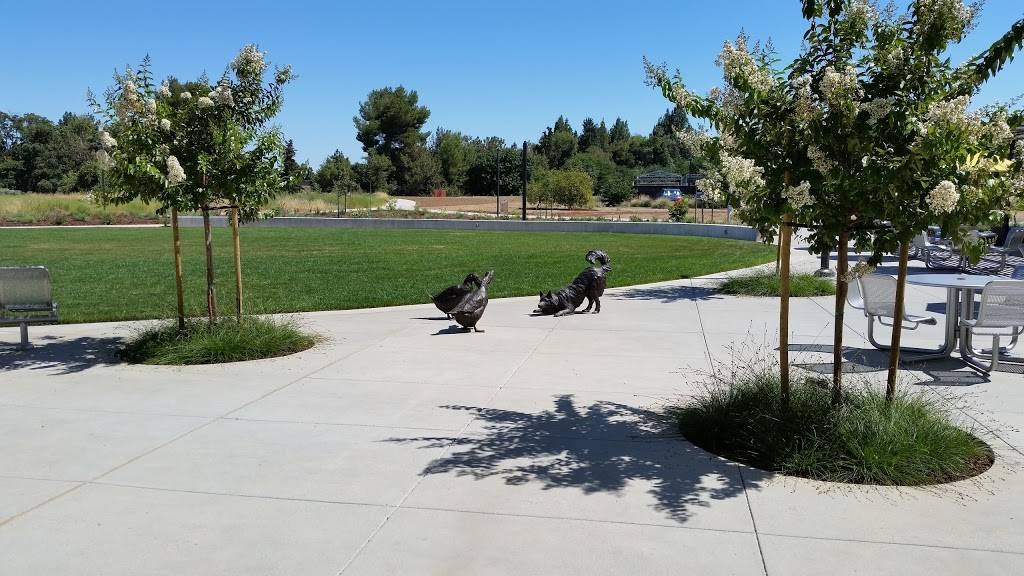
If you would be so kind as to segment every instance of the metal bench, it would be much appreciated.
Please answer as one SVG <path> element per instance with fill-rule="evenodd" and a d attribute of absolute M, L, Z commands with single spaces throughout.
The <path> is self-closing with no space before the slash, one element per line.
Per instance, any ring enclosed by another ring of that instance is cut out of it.
<path fill-rule="evenodd" d="M 0 267 L 0 326 L 20 325 L 21 338 L 20 347 L 24 349 L 29 347 L 28 332 L 28 324 L 58 323 L 58 306 L 53 300 L 49 271 L 44 267 Z"/>

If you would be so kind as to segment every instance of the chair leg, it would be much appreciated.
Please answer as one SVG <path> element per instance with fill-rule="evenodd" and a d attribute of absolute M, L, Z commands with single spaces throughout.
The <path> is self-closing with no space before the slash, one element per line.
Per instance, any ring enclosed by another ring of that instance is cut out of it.
<path fill-rule="evenodd" d="M 1000 357 L 999 359 L 1000 352 L 999 348 L 1000 338 L 998 334 L 992 335 L 992 355 L 991 370 L 993 371 L 998 370 Z"/>
<path fill-rule="evenodd" d="M 892 346 L 885 345 L 880 343 L 875 340 L 874 333 L 875 317 L 868 315 L 868 323 L 867 334 L 869 342 L 871 345 L 880 350 L 889 350 Z"/>
<path fill-rule="evenodd" d="M 28 323 L 20 323 L 20 349 L 25 350 L 29 348 L 28 329 Z"/>

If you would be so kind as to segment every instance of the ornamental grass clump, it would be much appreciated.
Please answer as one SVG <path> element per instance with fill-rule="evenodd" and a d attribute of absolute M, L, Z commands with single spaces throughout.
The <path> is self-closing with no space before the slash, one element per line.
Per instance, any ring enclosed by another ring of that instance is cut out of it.
<path fill-rule="evenodd" d="M 285 356 L 305 350 L 316 344 L 319 338 L 301 331 L 292 322 L 260 317 L 243 317 L 240 322 L 233 319 L 224 319 L 212 325 L 206 321 L 187 320 L 184 330 L 179 330 L 177 322 L 162 322 L 140 330 L 127 343 L 122 353 L 125 360 L 133 363 L 167 365 L 194 365 L 233 362 Z"/>
<path fill-rule="evenodd" d="M 780 293 L 780 276 L 772 272 L 765 272 L 756 274 L 732 277 L 725 281 L 720 288 L 724 294 L 766 297 L 778 297 Z M 835 294 L 835 283 L 830 279 L 816 276 L 806 273 L 790 275 L 790 296 L 796 297 L 826 296 Z"/>
<path fill-rule="evenodd" d="M 788 407 L 779 394 L 779 371 L 762 362 L 736 362 L 739 367 L 713 377 L 704 391 L 676 410 L 678 424 L 685 437 L 701 448 L 730 459 L 773 472 L 831 482 L 878 485 L 913 486 L 937 484 L 969 478 L 987 470 L 995 460 L 991 449 L 974 434 L 953 424 L 946 407 L 925 392 L 902 391 L 887 403 L 884 391 L 864 384 L 845 387 L 840 404 L 834 404 L 827 381 L 808 377 L 794 379 Z"/>

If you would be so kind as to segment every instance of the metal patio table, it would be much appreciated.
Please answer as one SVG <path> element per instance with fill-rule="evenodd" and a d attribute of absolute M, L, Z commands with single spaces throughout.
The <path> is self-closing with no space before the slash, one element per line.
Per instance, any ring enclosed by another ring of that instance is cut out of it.
<path fill-rule="evenodd" d="M 931 274 L 909 275 L 906 283 L 922 286 L 945 288 L 947 290 L 945 332 L 945 339 L 943 347 L 937 350 L 920 350 L 926 354 L 922 356 L 914 356 L 913 360 L 950 357 L 957 346 L 960 321 L 973 319 L 974 309 L 974 296 L 977 291 L 983 289 L 990 282 L 997 280 L 1006 280 L 1005 277 L 986 275 L 974 275 L 950 273 L 944 274 Z M 919 350 L 907 350 L 912 353 Z"/>

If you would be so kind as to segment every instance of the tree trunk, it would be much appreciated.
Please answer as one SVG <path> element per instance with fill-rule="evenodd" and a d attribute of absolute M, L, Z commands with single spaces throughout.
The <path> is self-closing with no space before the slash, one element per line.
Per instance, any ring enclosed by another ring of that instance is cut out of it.
<path fill-rule="evenodd" d="M 239 209 L 233 206 L 231 214 L 231 220 L 233 239 L 235 282 L 236 294 L 235 303 L 236 321 L 242 322 L 243 294 L 240 249 L 239 222 Z"/>
<path fill-rule="evenodd" d="M 217 312 L 214 276 L 212 235 L 209 211 L 209 207 L 203 206 L 202 211 L 204 228 L 207 280 L 207 298 L 208 320 L 211 325 L 215 324 L 217 320 Z"/>
<path fill-rule="evenodd" d="M 790 393 L 789 336 L 789 310 L 790 288 L 790 264 L 792 229 L 790 225 L 793 215 L 786 213 L 783 218 L 780 229 L 779 251 L 781 263 L 779 269 L 780 303 L 779 336 L 780 382 L 780 394 L 783 405 L 788 405 Z"/>
<path fill-rule="evenodd" d="M 179 332 L 185 331 L 185 320 L 184 307 L 182 269 L 182 255 L 179 231 L 178 213 L 176 208 L 171 208 L 171 219 L 173 243 L 175 272 L 177 316 L 177 323 Z"/>
<path fill-rule="evenodd" d="M 780 237 L 777 246 L 775 262 L 775 274 L 778 276 L 780 272 L 780 264 L 781 252 L 782 240 L 781 236 L 782 230 L 780 227 Z"/>
<path fill-rule="evenodd" d="M 909 241 L 903 241 L 900 246 L 899 261 L 899 268 L 895 301 L 894 320 L 891 342 L 890 359 L 886 392 L 886 400 L 891 402 L 894 398 L 900 358 L 900 347 L 904 306 L 908 262 L 909 256 Z M 946 314 L 956 314 L 957 310 L 947 310 Z"/>
<path fill-rule="evenodd" d="M 833 374 L 832 401 L 837 404 L 840 402 L 842 393 L 843 340 L 845 308 L 848 286 L 847 276 L 848 272 L 848 264 L 849 234 L 846 230 L 840 233 L 837 250 L 838 250 L 837 274 L 834 324 L 833 360 L 834 365 Z"/>

